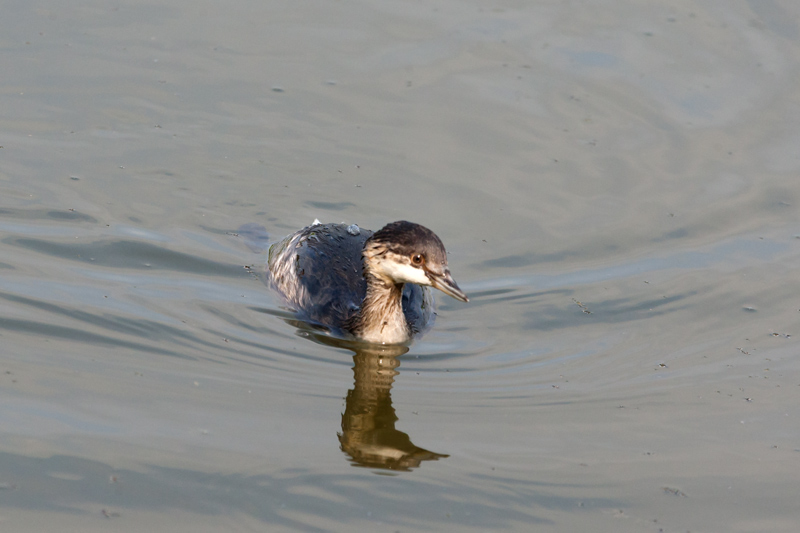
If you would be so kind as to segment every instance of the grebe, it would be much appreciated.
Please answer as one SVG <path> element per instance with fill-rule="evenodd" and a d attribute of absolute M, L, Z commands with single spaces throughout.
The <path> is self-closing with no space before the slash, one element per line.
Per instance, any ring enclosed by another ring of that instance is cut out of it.
<path fill-rule="evenodd" d="M 425 328 L 431 318 L 433 298 L 426 286 L 432 286 L 460 301 L 467 302 L 468 298 L 453 279 L 449 270 L 444 245 L 432 231 L 420 225 L 405 221 L 392 222 L 374 233 L 354 225 L 338 224 L 321 224 L 316 221 L 312 225 L 302 229 L 270 247 L 268 258 L 269 279 L 272 285 L 302 320 L 328 329 L 335 333 L 378 344 L 403 344 Z"/>

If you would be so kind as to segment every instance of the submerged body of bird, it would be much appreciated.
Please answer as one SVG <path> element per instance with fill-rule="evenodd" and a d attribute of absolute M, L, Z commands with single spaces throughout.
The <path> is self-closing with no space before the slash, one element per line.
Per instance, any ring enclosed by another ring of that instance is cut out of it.
<path fill-rule="evenodd" d="M 303 322 L 328 329 L 333 335 L 351 337 L 373 343 L 398 344 L 407 342 L 428 325 L 433 318 L 433 298 L 427 286 L 432 286 L 461 301 L 469 301 L 450 275 L 445 249 L 440 239 L 430 230 L 420 225 L 404 221 L 392 222 L 374 233 L 354 225 L 316 223 L 288 236 L 270 247 L 268 261 L 269 281 Z"/>

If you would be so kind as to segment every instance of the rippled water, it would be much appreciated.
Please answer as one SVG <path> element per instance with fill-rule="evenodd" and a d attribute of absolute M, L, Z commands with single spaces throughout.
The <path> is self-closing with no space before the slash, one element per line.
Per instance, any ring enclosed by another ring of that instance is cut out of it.
<path fill-rule="evenodd" d="M 797 345 L 800 304 L 799 9 L 792 3 L 690 1 L 667 6 L 617 1 L 479 4 L 470 2 L 306 4 L 236 0 L 223 5 L 131 1 L 114 4 L 86 1 L 73 6 L 9 2 L 0 21 L 0 65 L 5 73 L 0 110 L 0 526 L 15 531 L 513 530 L 531 531 L 796 531 L 800 518 L 795 495 L 800 461 L 800 362 Z M 373 228 L 403 218 L 429 226 L 444 240 L 453 275 L 471 299 L 467 305 L 439 295 L 436 325 L 406 353 L 355 351 L 297 329 L 262 280 L 265 253 L 236 229 L 260 223 L 275 240 L 316 219 Z"/>

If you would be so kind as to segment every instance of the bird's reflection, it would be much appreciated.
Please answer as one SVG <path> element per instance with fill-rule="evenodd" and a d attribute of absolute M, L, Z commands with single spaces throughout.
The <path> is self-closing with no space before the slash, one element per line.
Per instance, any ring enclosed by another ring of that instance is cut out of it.
<path fill-rule="evenodd" d="M 395 428 L 398 418 L 392 405 L 391 390 L 400 362 L 396 355 L 387 355 L 364 351 L 354 354 L 354 388 L 347 392 L 345 411 L 342 416 L 342 432 L 338 434 L 341 448 L 351 459 L 354 464 L 360 466 L 404 471 L 420 466 L 422 461 L 439 459 L 449 456 L 432 452 L 414 445 L 407 434 Z"/>
<path fill-rule="evenodd" d="M 400 365 L 399 356 L 407 352 L 408 346 L 377 346 L 341 340 L 303 330 L 298 333 L 317 342 L 344 348 L 354 351 L 354 387 L 347 393 L 345 410 L 342 416 L 341 431 L 338 435 L 341 450 L 348 455 L 354 466 L 400 471 L 405 471 L 419 467 L 423 461 L 436 460 L 449 456 L 420 448 L 413 444 L 408 434 L 395 428 L 398 418 L 392 405 L 391 390 Z"/>

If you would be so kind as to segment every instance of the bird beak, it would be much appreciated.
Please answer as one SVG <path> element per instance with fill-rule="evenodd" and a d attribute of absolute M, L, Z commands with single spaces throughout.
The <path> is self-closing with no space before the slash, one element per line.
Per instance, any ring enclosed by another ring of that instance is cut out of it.
<path fill-rule="evenodd" d="M 468 302 L 469 300 L 466 294 L 460 289 L 448 270 L 445 270 L 443 274 L 438 274 L 428 271 L 427 273 L 433 287 L 458 300 L 464 302 Z"/>

